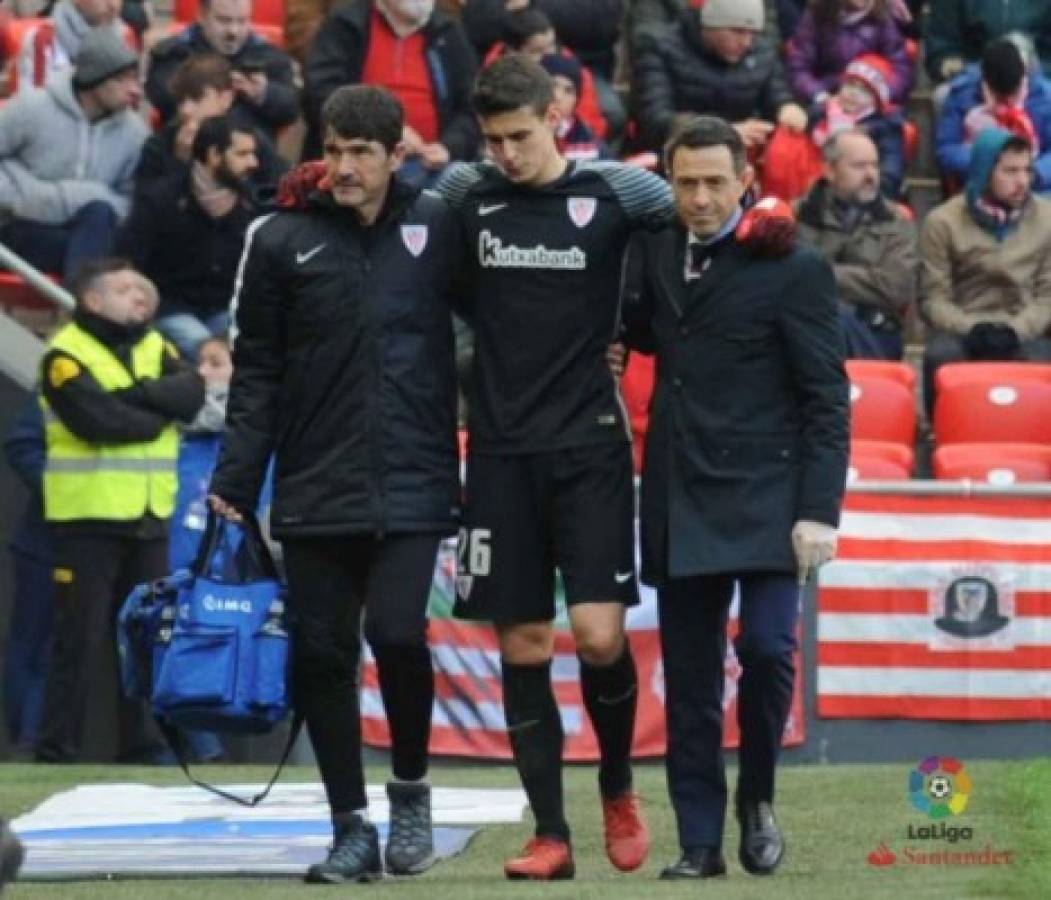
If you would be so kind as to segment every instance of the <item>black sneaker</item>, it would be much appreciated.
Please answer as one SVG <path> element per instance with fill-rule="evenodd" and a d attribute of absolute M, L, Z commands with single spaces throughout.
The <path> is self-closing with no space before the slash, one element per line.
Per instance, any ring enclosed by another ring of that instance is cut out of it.
<path fill-rule="evenodd" d="M 0 819 L 0 893 L 5 885 L 15 880 L 24 858 L 24 850 L 23 846 L 4 820 Z"/>
<path fill-rule="evenodd" d="M 381 879 L 383 875 L 380 859 L 378 833 L 374 825 L 363 820 L 361 816 L 355 814 L 349 823 L 336 826 L 334 842 L 326 860 L 310 866 L 304 880 L 309 883 L 339 884 L 346 882 L 367 882 Z"/>
<path fill-rule="evenodd" d="M 385 851 L 385 864 L 388 872 L 399 875 L 419 874 L 430 868 L 436 861 L 433 844 L 430 786 L 424 783 L 387 782 L 386 789 L 390 804 L 390 831 Z"/>

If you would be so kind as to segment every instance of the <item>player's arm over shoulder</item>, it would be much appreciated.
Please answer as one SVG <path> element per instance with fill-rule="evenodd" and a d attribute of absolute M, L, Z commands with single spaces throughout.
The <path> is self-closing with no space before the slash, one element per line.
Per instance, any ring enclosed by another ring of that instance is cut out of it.
<path fill-rule="evenodd" d="M 609 185 L 629 220 L 636 224 L 649 228 L 658 228 L 664 225 L 675 212 L 671 189 L 664 179 L 640 167 L 612 161 L 590 161 L 580 165 L 585 170 L 594 172 L 606 181 Z"/>
<path fill-rule="evenodd" d="M 458 210 L 463 207 L 470 192 L 484 177 L 486 164 L 482 163 L 476 163 L 454 162 L 446 168 L 434 188 L 434 192 L 438 194 L 452 209 Z"/>

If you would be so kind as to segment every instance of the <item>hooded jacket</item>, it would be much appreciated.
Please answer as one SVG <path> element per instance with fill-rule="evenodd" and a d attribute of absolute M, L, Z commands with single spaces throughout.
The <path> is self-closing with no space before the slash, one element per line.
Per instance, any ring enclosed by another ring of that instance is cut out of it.
<path fill-rule="evenodd" d="M 63 224 L 84 206 L 93 201 L 106 201 L 122 218 L 127 213 L 133 189 L 133 175 L 148 128 L 134 111 L 129 110 L 92 122 L 87 118 L 73 91 L 71 73 L 56 76 L 45 87 L 22 94 L 0 107 L 0 208 L 17 218 L 48 224 Z"/>
<path fill-rule="evenodd" d="M 967 179 L 971 158 L 971 143 L 966 140 L 965 122 L 968 112 L 983 102 L 980 69 L 977 64 L 969 67 L 952 81 L 935 130 L 935 150 L 937 162 L 942 172 L 962 182 Z M 1051 191 L 1051 83 L 1036 71 L 1029 74 L 1029 88 L 1024 104 L 1040 143 L 1039 154 L 1034 161 L 1034 190 L 1042 192 Z"/>
<path fill-rule="evenodd" d="M 271 529 L 275 537 L 418 532 L 451 533 L 458 518 L 460 493 L 456 433 L 456 384 L 450 298 L 454 275 L 461 265 L 462 241 L 454 216 L 442 200 L 394 181 L 376 224 L 363 228 L 352 211 L 338 207 L 328 193 L 312 191 L 303 207 L 258 219 L 249 230 L 234 301 L 234 376 L 228 401 L 226 439 L 211 491 L 241 509 L 254 509 L 272 451 L 276 461 Z"/>
<path fill-rule="evenodd" d="M 992 128 L 980 134 L 972 149 L 971 172 L 966 191 L 938 207 L 927 216 L 920 237 L 923 311 L 934 328 L 960 336 L 979 323 L 1008 324 L 1023 342 L 1042 335 L 1051 323 L 1051 216 L 1051 202 L 1035 196 L 1030 198 L 1017 222 L 1001 236 L 978 223 L 972 211 L 973 200 L 988 188 L 989 177 L 1010 134 Z"/>

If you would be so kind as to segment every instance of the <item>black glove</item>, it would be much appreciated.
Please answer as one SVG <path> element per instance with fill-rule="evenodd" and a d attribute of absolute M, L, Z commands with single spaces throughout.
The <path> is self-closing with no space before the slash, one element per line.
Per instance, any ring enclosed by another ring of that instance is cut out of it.
<path fill-rule="evenodd" d="M 964 344 L 970 360 L 997 360 L 1004 361 L 1018 358 L 1021 345 L 1017 332 L 1010 325 L 989 323 L 979 323 L 971 328 L 964 338 Z"/>

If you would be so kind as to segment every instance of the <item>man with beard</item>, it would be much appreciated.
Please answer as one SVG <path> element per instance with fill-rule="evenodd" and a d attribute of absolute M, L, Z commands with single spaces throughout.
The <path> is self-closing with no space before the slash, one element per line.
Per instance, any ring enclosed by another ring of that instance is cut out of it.
<path fill-rule="evenodd" d="M 44 88 L 22 94 L 0 107 L 0 241 L 41 270 L 72 276 L 82 262 L 110 253 L 119 220 L 126 215 L 133 189 L 133 173 L 147 129 L 133 108 L 141 98 L 137 57 L 109 29 L 95 29 L 83 39 L 72 73 L 58 75 Z"/>
<path fill-rule="evenodd" d="M 846 130 L 830 137 L 823 146 L 824 176 L 799 203 L 797 211 L 801 235 L 822 252 L 832 266 L 836 284 L 848 358 L 902 359 L 902 328 L 916 300 L 918 265 L 915 228 L 898 207 L 881 196 L 879 160 L 876 144 L 861 130 Z"/>
<path fill-rule="evenodd" d="M 965 191 L 934 209 L 927 218 L 920 235 L 922 310 L 932 329 L 928 335 L 924 363 L 927 408 L 933 408 L 934 374 L 942 364 L 967 360 L 1006 360 L 1051 361 L 1051 341 L 1046 334 L 1051 321 L 1051 202 L 1032 195 L 1034 149 L 1027 140 L 997 127 L 981 131 L 973 146 Z"/>
<path fill-rule="evenodd" d="M 195 359 L 198 345 L 208 337 L 225 334 L 229 323 L 228 308 L 246 232 L 257 212 L 246 183 L 258 166 L 255 133 L 233 126 L 227 117 L 212 117 L 201 122 L 193 142 L 190 168 L 159 180 L 150 191 L 139 192 L 118 242 L 121 251 L 157 286 L 162 300 L 156 328 L 172 340 L 186 359 Z"/>

